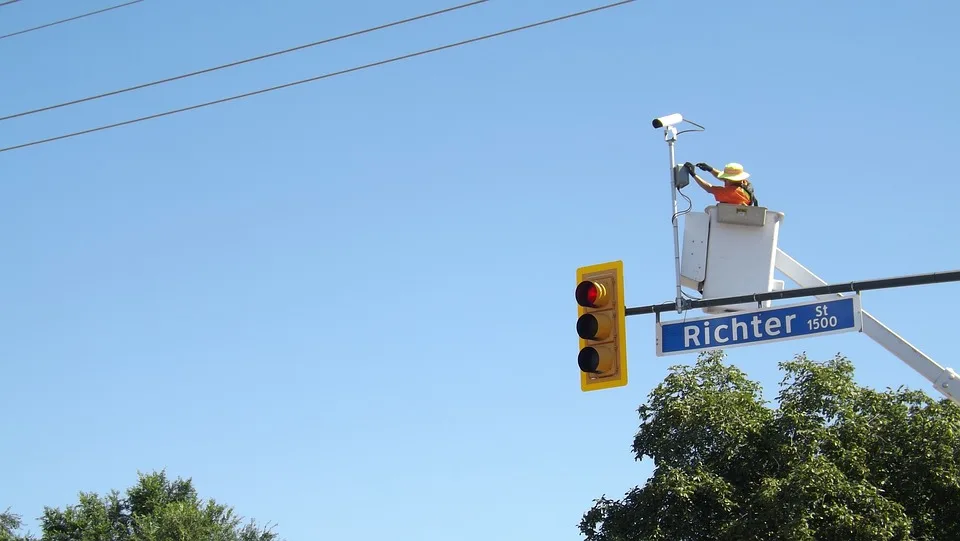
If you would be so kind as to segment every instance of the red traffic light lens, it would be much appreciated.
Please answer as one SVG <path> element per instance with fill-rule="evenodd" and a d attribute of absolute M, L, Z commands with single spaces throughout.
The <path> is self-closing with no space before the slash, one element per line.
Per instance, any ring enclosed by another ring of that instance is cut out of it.
<path fill-rule="evenodd" d="M 603 302 L 605 295 L 605 291 L 602 285 L 591 281 L 584 281 L 577 285 L 575 293 L 577 303 L 581 306 L 591 308 L 596 307 Z"/>
<path fill-rule="evenodd" d="M 587 301 L 592 304 L 596 302 L 597 298 L 599 294 L 595 284 L 587 289 L 586 296 Z"/>

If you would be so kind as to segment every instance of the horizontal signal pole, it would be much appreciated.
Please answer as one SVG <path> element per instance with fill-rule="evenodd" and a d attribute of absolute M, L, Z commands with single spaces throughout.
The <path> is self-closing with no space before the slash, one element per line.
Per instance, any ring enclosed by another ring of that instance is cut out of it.
<path fill-rule="evenodd" d="M 694 300 L 685 300 L 682 307 L 686 310 L 741 303 L 793 298 L 892 288 L 960 281 L 960 270 L 950 271 L 871 280 L 768 292 L 719 298 Z M 627 316 L 666 312 L 677 309 L 676 302 L 658 304 L 638 307 L 629 307 L 624 311 Z"/>

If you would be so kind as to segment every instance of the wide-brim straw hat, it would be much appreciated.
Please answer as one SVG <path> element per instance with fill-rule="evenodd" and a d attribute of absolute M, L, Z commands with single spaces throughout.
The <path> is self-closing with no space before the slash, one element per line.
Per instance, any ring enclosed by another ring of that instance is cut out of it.
<path fill-rule="evenodd" d="M 743 166 L 738 163 L 728 163 L 725 167 L 723 172 L 717 177 L 720 179 L 735 182 L 745 180 L 750 177 L 749 173 L 745 172 Z"/>

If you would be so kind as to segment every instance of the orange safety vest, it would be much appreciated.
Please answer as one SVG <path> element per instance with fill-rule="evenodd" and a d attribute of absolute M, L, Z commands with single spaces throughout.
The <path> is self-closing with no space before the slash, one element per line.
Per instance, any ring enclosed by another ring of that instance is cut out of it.
<path fill-rule="evenodd" d="M 720 203 L 749 206 L 751 202 L 749 194 L 739 186 L 735 185 L 725 186 L 714 186 L 710 188 L 709 192 L 714 196 L 716 201 Z"/>

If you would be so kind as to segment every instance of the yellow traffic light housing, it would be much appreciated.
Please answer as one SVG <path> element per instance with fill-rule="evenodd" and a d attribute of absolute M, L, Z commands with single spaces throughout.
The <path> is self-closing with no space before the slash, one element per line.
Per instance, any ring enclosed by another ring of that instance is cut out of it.
<path fill-rule="evenodd" d="M 578 306 L 578 318 L 576 326 L 580 345 L 578 364 L 581 371 L 581 388 L 584 392 L 627 385 L 627 375 L 623 265 L 622 260 L 578 268 L 575 295 Z"/>

